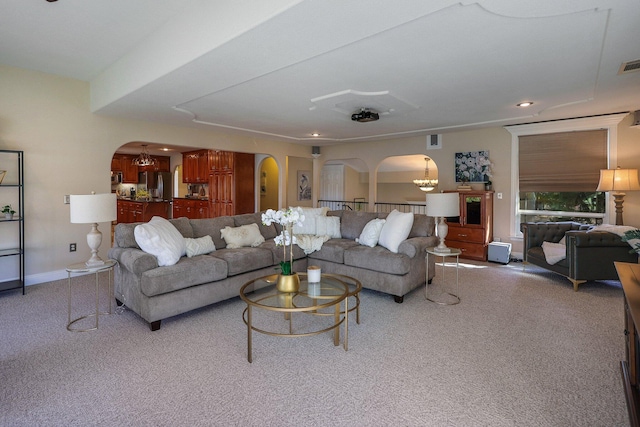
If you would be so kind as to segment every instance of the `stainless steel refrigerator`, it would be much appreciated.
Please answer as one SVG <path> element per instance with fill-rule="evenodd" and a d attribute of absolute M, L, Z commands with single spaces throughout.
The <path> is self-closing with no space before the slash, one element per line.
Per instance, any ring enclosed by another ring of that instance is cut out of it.
<path fill-rule="evenodd" d="M 154 199 L 161 199 L 165 201 L 172 201 L 172 197 L 173 193 L 172 188 L 172 174 L 169 172 L 154 172 L 148 171 L 139 173 L 138 185 L 144 186 Z"/>

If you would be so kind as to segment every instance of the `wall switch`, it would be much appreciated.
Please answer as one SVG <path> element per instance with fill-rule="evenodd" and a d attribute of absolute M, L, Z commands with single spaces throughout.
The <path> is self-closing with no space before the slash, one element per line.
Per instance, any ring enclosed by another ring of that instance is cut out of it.
<path fill-rule="evenodd" d="M 503 194 L 499 192 L 498 194 L 497 192 L 497 197 L 498 199 L 502 199 L 503 198 Z"/>
<path fill-rule="evenodd" d="M 64 195 L 63 203 L 66 204 L 70 204 L 70 195 Z"/>
<path fill-rule="evenodd" d="M 69 251 L 71 252 L 75 252 L 76 250 L 76 243 L 70 243 L 69 247 Z"/>

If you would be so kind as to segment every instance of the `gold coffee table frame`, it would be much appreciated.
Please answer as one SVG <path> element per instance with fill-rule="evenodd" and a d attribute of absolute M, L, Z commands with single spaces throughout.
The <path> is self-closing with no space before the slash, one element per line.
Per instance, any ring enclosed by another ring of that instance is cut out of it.
<path fill-rule="evenodd" d="M 68 290 L 67 294 L 68 304 L 68 313 L 67 330 L 73 332 L 85 332 L 99 329 L 99 316 L 112 314 L 112 307 L 111 302 L 113 294 L 113 268 L 118 263 L 114 260 L 109 259 L 102 265 L 91 267 L 87 267 L 85 263 L 78 263 L 67 266 L 66 270 L 68 274 Z M 71 288 L 72 274 L 95 274 L 95 313 L 83 315 L 72 320 L 71 317 L 72 313 L 71 300 Z M 99 274 L 102 272 L 108 272 L 108 295 L 109 307 L 107 312 L 99 312 Z M 95 317 L 95 323 L 93 327 L 83 329 L 75 327 L 75 323 L 90 317 Z"/>
<path fill-rule="evenodd" d="M 322 274 L 320 284 L 308 284 L 306 273 L 298 273 L 300 280 L 300 288 L 298 292 L 292 293 L 283 293 L 276 290 L 275 286 L 278 276 L 277 274 L 261 277 L 247 282 L 240 290 L 240 298 L 248 304 L 243 313 L 243 320 L 247 327 L 247 360 L 252 363 L 252 331 L 274 336 L 291 337 L 301 337 L 315 335 L 334 330 L 334 346 L 339 346 L 340 336 L 339 328 L 343 323 L 345 328 L 343 345 L 346 352 L 348 348 L 348 314 L 356 310 L 356 322 L 360 324 L 359 307 L 359 293 L 362 288 L 361 282 L 348 276 L 329 274 Z M 283 313 L 289 327 L 287 333 L 272 331 L 260 328 L 253 323 L 252 312 L 253 308 Z M 304 313 L 316 316 L 333 316 L 333 321 L 331 325 L 318 330 L 294 333 L 293 318 L 295 313 Z M 354 305 L 349 308 L 349 297 L 355 297 Z M 321 311 L 333 308 L 333 313 Z M 344 308 L 341 307 L 344 300 Z"/>

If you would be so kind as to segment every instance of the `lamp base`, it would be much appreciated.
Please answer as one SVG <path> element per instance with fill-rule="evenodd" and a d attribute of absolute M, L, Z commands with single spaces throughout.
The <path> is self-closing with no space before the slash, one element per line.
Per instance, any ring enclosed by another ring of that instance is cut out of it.
<path fill-rule="evenodd" d="M 91 250 L 91 255 L 90 259 L 85 262 L 86 267 L 98 267 L 103 265 L 106 263 L 98 255 L 98 250 L 101 244 L 102 240 L 102 233 L 98 229 L 98 224 L 93 222 L 91 231 L 87 235 L 87 243 Z"/>

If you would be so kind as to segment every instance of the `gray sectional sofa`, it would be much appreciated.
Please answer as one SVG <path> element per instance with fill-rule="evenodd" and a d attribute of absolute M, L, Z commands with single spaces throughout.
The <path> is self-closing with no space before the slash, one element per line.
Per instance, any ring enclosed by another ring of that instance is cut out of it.
<path fill-rule="evenodd" d="M 181 258 L 174 266 L 159 266 L 155 257 L 141 250 L 135 241 L 134 230 L 139 223 L 122 223 L 115 226 L 114 245 L 109 251 L 108 257 L 117 261 L 114 279 L 114 292 L 118 304 L 124 304 L 148 322 L 152 331 L 160 328 L 161 320 L 224 300 L 238 296 L 240 288 L 249 280 L 275 273 L 283 254 L 282 248 L 275 245 L 274 239 L 280 231 L 275 224 L 266 227 L 261 221 L 261 213 L 255 213 L 204 219 L 181 218 L 170 220 L 184 237 L 197 238 L 210 235 L 217 249 L 209 254 Z M 343 238 L 333 238 L 325 242 L 320 250 L 308 255 L 294 244 L 294 271 L 304 272 L 309 264 L 319 265 L 323 272 L 349 275 L 361 281 L 363 287 L 392 295 L 399 304 L 408 292 L 426 283 L 425 248 L 437 245 L 433 218 L 416 213 L 409 237 L 400 244 L 396 254 L 380 246 L 370 247 L 358 244 L 355 240 L 371 219 L 386 217 L 387 213 L 377 213 L 346 211 L 330 211 L 328 215 L 340 217 L 340 231 Z M 228 248 L 220 232 L 225 226 L 236 227 L 257 223 L 265 242 L 256 247 Z M 434 257 L 430 257 L 429 282 L 435 274 Z"/>

